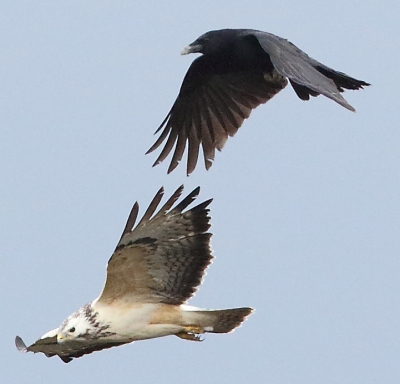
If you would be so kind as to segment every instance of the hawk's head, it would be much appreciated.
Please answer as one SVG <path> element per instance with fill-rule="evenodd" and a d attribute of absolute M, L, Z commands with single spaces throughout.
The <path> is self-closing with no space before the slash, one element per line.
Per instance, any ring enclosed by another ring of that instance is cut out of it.
<path fill-rule="evenodd" d="M 113 335 L 113 333 L 105 331 L 109 328 L 109 325 L 100 322 L 97 317 L 98 313 L 94 311 L 90 304 L 87 304 L 69 316 L 60 326 L 57 333 L 57 342 L 62 343 L 68 341 L 84 341 L 90 339 L 97 339 Z"/>

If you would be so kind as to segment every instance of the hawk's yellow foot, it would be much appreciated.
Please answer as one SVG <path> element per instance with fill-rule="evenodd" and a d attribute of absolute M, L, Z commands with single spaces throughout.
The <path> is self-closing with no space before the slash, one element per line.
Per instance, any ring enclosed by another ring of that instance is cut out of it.
<path fill-rule="evenodd" d="M 182 339 L 199 342 L 203 341 L 204 340 L 200 338 L 202 337 L 198 334 L 184 332 L 180 332 L 175 335 Z"/>

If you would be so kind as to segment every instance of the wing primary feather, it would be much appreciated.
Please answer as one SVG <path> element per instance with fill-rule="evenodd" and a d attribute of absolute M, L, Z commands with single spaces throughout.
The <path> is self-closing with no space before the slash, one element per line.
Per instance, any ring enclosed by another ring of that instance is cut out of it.
<path fill-rule="evenodd" d="M 212 166 L 212 162 L 215 157 L 215 149 L 213 146 L 209 129 L 210 126 L 212 130 L 212 123 L 209 109 L 206 102 L 205 103 L 203 99 L 199 99 L 200 109 L 202 112 L 202 116 L 203 118 L 201 128 L 201 136 L 200 134 L 202 144 L 204 161 L 205 162 L 205 166 L 207 170 Z"/>
<path fill-rule="evenodd" d="M 208 207 L 213 200 L 212 198 L 210 199 L 209 199 L 203 202 L 192 208 L 192 211 L 201 210 L 202 210 Z"/>
<path fill-rule="evenodd" d="M 210 199 L 205 201 L 192 208 L 188 211 L 182 214 L 184 215 L 184 216 L 188 214 L 192 215 L 194 213 L 202 213 L 197 217 L 202 217 L 203 220 L 201 225 L 201 221 L 199 219 L 197 222 L 198 228 L 197 226 L 198 231 L 206 232 L 210 229 L 211 225 L 209 221 L 208 213 L 209 211 L 207 208 L 213 200 L 212 198 Z M 207 234 L 210 235 L 211 238 L 211 234 Z"/>
<path fill-rule="evenodd" d="M 196 130 L 196 135 L 199 142 L 199 147 L 202 140 L 202 125 L 204 124 L 205 120 L 205 119 L 204 115 L 202 111 L 204 110 L 204 103 L 202 103 L 202 97 L 204 96 L 203 94 L 197 98 L 195 103 L 194 106 L 196 113 L 195 112 L 196 118 L 194 123 Z"/>
<path fill-rule="evenodd" d="M 152 152 L 160 146 L 167 136 L 171 129 L 171 127 L 169 123 L 170 121 L 170 117 L 172 112 L 172 108 L 171 110 L 158 128 L 154 134 L 157 134 L 165 125 L 165 127 L 161 134 L 153 145 L 149 148 L 145 154 L 148 154 Z"/>
<path fill-rule="evenodd" d="M 349 76 L 342 72 L 334 70 L 320 63 L 314 67 L 324 75 L 334 81 L 340 92 L 344 92 L 344 88 L 351 90 L 363 89 L 364 86 L 369 86 L 370 84 L 364 81 L 353 78 Z"/>
<path fill-rule="evenodd" d="M 197 99 L 192 104 L 192 123 L 189 129 L 188 136 L 188 141 L 187 164 L 187 176 L 189 176 L 194 170 L 196 166 L 198 159 L 199 151 L 201 140 L 201 132 L 202 118 Z"/>
<path fill-rule="evenodd" d="M 170 117 L 172 113 L 173 109 L 173 106 L 163 121 L 157 129 L 154 134 L 156 134 L 162 129 L 165 124 L 166 126 L 166 124 Z"/>
<path fill-rule="evenodd" d="M 173 205 L 179 198 L 181 195 L 184 187 L 185 186 L 181 185 L 168 200 L 162 207 L 159 211 L 154 217 L 154 219 L 165 214 Z"/>
<path fill-rule="evenodd" d="M 27 352 L 27 347 L 25 343 L 24 342 L 21 337 L 17 336 L 16 336 L 15 340 L 15 344 L 18 350 L 25 353 Z"/>
<path fill-rule="evenodd" d="M 136 227 L 137 228 L 138 228 L 144 223 L 149 220 L 154 213 L 158 206 L 164 194 L 164 189 L 162 186 L 158 191 L 153 199 L 150 204 L 145 213 Z"/>
<path fill-rule="evenodd" d="M 124 229 L 122 233 L 119 241 L 121 241 L 122 237 L 126 234 L 131 232 L 136 221 L 139 209 L 139 205 L 138 202 L 135 202 L 134 206 L 133 206 Z"/>
<path fill-rule="evenodd" d="M 179 112 L 180 109 L 186 109 L 179 104 L 178 105 L 178 110 L 174 112 L 175 107 L 171 112 L 171 114 L 164 130 L 162 134 L 157 141 L 157 143 L 161 143 L 160 140 L 165 138 L 164 132 L 168 129 L 169 135 L 163 149 L 153 165 L 154 166 L 160 163 L 166 159 L 172 150 L 175 145 L 179 146 L 180 142 L 182 142 L 179 138 L 183 135 L 185 136 L 184 128 L 186 115 Z M 173 167 L 170 172 L 171 172 L 174 167 L 171 161 L 170 168 Z M 184 146 L 185 142 L 186 141 L 182 141 Z M 175 102 L 178 103 L 179 99 Z M 178 138 L 178 143 L 176 142 Z"/>
<path fill-rule="evenodd" d="M 162 162 L 168 156 L 172 149 L 175 144 L 178 134 L 177 130 L 172 127 L 171 122 L 169 120 L 168 125 L 165 129 L 169 134 L 167 141 L 163 149 L 158 157 L 154 163 L 153 166 L 155 166 Z M 158 145 L 165 139 L 163 138 Z M 160 138 L 158 139 L 161 139 L 161 135 Z"/>
<path fill-rule="evenodd" d="M 152 152 L 160 146 L 163 142 L 167 136 L 171 129 L 169 122 L 168 122 L 165 128 L 154 144 L 149 148 L 145 154 L 148 154 Z"/>
<path fill-rule="evenodd" d="M 183 119 L 181 119 L 181 123 L 175 148 L 169 167 L 167 171 L 167 174 L 171 173 L 178 165 L 181 160 L 186 147 L 186 143 L 192 122 L 190 118 L 191 112 L 190 105 L 188 105 L 188 110 Z"/>
<path fill-rule="evenodd" d="M 200 191 L 200 187 L 199 186 L 196 188 L 170 212 L 176 213 L 180 213 L 195 200 L 198 195 Z"/>
<path fill-rule="evenodd" d="M 189 176 L 194 170 L 196 166 L 198 158 L 200 142 L 199 141 L 196 129 L 197 129 L 195 125 L 194 124 L 191 128 L 188 139 L 188 150 L 187 171 L 187 176 Z"/>

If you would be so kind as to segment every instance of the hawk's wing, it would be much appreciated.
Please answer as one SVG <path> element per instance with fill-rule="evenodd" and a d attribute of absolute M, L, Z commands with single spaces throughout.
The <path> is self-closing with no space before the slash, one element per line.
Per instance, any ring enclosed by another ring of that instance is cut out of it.
<path fill-rule="evenodd" d="M 187 211 L 182 212 L 199 195 L 199 186 L 177 205 L 171 209 L 182 193 L 182 185 L 156 214 L 154 214 L 163 196 L 163 187 L 158 191 L 138 225 L 133 229 L 138 212 L 138 204 L 135 203 L 116 249 L 108 263 L 106 283 L 98 300 L 99 303 L 109 303 L 121 300 L 131 302 L 181 304 L 191 297 L 200 283 L 205 270 L 212 258 L 209 242 L 211 234 L 206 232 L 210 227 L 207 207 L 212 200 L 206 201 Z"/>
<path fill-rule="evenodd" d="M 221 150 L 229 136 L 234 136 L 243 122 L 250 114 L 253 109 L 269 100 L 287 85 L 287 81 L 275 71 L 270 74 L 259 72 L 238 70 L 214 61 L 206 56 L 202 56 L 193 61 L 184 79 L 178 96 L 169 113 L 156 132 L 162 131 L 159 137 L 152 147 L 146 152 L 149 153 L 158 148 L 168 136 L 166 144 L 154 164 L 156 165 L 163 161 L 175 147 L 168 173 L 172 172 L 177 166 L 182 158 L 187 142 L 188 146 L 187 175 L 191 174 L 196 167 L 200 145 L 202 146 L 206 170 L 210 168 L 215 156 L 215 149 Z"/>
<path fill-rule="evenodd" d="M 84 342 L 70 341 L 63 343 L 57 343 L 57 334 L 58 328 L 48 333 L 31 345 L 27 347 L 23 340 L 18 336 L 16 336 L 15 341 L 16 346 L 19 351 L 24 352 L 44 353 L 48 357 L 50 357 L 58 355 L 63 362 L 68 363 L 74 358 L 78 358 L 90 353 L 101 350 L 124 344 L 127 344 L 124 342 L 111 342 L 104 339 L 96 340 L 85 340 Z"/>
<path fill-rule="evenodd" d="M 345 89 L 357 90 L 371 84 L 351 77 L 341 72 L 334 70 L 310 57 L 296 46 L 287 40 L 278 36 L 266 32 L 251 30 L 246 30 L 243 34 L 255 36 L 263 49 L 270 57 L 272 63 L 279 74 L 289 79 L 298 97 L 304 100 L 308 100 L 310 95 L 315 96 L 321 94 L 333 100 L 344 107 L 352 111 L 356 110 L 345 100 L 341 94 Z"/>

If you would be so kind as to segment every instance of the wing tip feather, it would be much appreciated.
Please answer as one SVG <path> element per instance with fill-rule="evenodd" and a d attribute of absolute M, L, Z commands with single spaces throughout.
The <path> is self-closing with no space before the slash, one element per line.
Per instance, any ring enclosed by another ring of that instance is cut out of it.
<path fill-rule="evenodd" d="M 15 338 L 15 345 L 17 349 L 21 352 L 26 353 L 27 351 L 27 347 L 25 343 L 24 342 L 21 337 L 17 336 Z"/>

